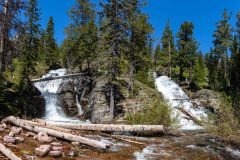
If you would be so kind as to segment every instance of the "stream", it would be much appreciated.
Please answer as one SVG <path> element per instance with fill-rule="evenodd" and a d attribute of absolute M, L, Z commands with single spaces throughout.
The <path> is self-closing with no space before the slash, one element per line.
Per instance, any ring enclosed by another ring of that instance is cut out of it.
<path fill-rule="evenodd" d="M 195 108 L 190 101 L 188 96 L 184 92 L 179 85 L 166 76 L 162 76 L 156 79 L 156 86 L 158 90 L 171 107 L 172 111 L 172 117 L 178 119 L 178 128 L 183 131 L 184 135 L 177 137 L 172 136 L 152 137 L 130 137 L 137 141 L 146 143 L 147 147 L 139 146 L 133 146 L 130 144 L 122 142 L 121 143 L 105 137 L 98 136 L 88 137 L 104 142 L 112 144 L 111 151 L 104 152 L 88 150 L 83 150 L 83 155 L 87 155 L 96 160 L 100 159 L 127 160 L 125 159 L 148 160 L 207 160 L 240 159 L 240 150 L 225 145 L 207 134 L 203 127 L 197 125 L 192 121 L 186 119 L 186 115 L 179 110 L 180 106 L 182 108 L 195 117 L 202 120 L 207 119 L 207 114 L 203 107 Z M 87 123 L 72 117 L 67 117 L 59 105 L 57 99 L 57 91 L 60 85 L 65 80 L 61 79 L 47 81 L 37 82 L 34 84 L 41 92 L 45 99 L 46 103 L 46 112 L 43 119 L 56 122 L 77 123 Z M 44 78 L 62 76 L 66 74 L 66 69 L 60 69 L 58 70 L 52 70 L 41 78 Z M 77 96 L 76 95 L 76 100 L 80 116 L 83 112 Z"/>

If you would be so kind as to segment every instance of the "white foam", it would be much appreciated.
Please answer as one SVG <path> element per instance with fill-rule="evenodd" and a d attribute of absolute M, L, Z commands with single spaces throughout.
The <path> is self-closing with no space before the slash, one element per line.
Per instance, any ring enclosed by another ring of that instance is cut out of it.
<path fill-rule="evenodd" d="M 44 97 L 45 98 L 46 108 L 46 112 L 44 117 L 43 118 L 49 121 L 60 122 L 71 122 L 75 123 L 78 122 L 82 122 L 74 118 L 70 118 L 65 115 L 62 109 L 59 105 L 58 103 L 57 92 L 61 84 L 64 80 L 62 79 L 55 79 L 57 80 L 42 81 L 34 83 L 34 86 L 37 87 Z M 66 73 L 66 69 L 60 69 L 56 70 L 53 70 L 49 71 L 46 75 L 42 76 L 42 79 L 53 77 L 64 76 Z"/>
<path fill-rule="evenodd" d="M 196 125 L 192 120 L 188 120 L 184 117 L 188 117 L 186 115 L 181 112 L 178 108 L 182 107 L 184 110 L 191 114 L 195 117 L 200 120 L 207 117 L 207 115 L 203 109 L 195 108 L 194 108 L 192 103 L 190 101 L 189 103 L 189 98 L 184 92 L 179 85 L 176 84 L 176 83 L 166 76 L 162 76 L 158 78 L 157 78 L 155 83 L 157 87 L 158 91 L 162 93 L 164 97 L 168 102 L 172 109 L 173 113 L 172 112 L 172 117 L 175 118 L 177 117 L 179 120 L 179 125 L 180 129 L 185 130 L 194 130 L 203 129 L 203 127 Z"/>

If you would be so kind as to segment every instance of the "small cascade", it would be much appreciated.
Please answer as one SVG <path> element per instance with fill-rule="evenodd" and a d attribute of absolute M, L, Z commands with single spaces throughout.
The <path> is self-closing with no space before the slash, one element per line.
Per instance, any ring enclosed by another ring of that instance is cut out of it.
<path fill-rule="evenodd" d="M 173 112 L 172 116 L 173 116 L 174 119 L 175 117 L 179 119 L 179 121 L 180 129 L 185 130 L 195 130 L 202 129 L 202 127 L 197 125 L 191 120 L 188 120 L 184 117 L 188 117 L 186 115 L 181 112 L 178 108 L 182 108 L 189 113 L 195 117 L 200 120 L 203 119 L 207 118 L 207 115 L 203 109 L 193 107 L 193 104 L 191 103 L 189 98 L 184 92 L 179 85 L 176 84 L 176 83 L 166 76 L 162 76 L 156 79 L 156 84 L 158 91 L 162 93 L 164 97 L 169 103 L 172 108 Z"/>
<path fill-rule="evenodd" d="M 74 118 L 70 118 L 66 116 L 65 115 L 63 111 L 58 102 L 57 92 L 61 84 L 64 80 L 62 79 L 57 79 L 55 80 L 46 81 L 38 82 L 34 83 L 35 87 L 37 87 L 44 97 L 45 98 L 46 106 L 46 112 L 44 117 L 43 118 L 50 121 L 61 122 L 78 122 L 80 121 Z M 46 78 L 54 77 L 63 76 L 66 74 L 66 69 L 59 69 L 57 70 L 52 70 L 42 77 L 43 79 Z"/>
<path fill-rule="evenodd" d="M 79 115 L 83 115 L 84 114 L 82 108 L 82 107 L 80 103 L 78 95 L 76 95 L 76 100 L 78 109 Z"/>

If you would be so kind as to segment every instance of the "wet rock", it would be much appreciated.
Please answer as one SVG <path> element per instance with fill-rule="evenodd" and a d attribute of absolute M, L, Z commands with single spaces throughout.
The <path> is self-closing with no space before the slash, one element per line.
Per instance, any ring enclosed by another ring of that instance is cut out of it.
<path fill-rule="evenodd" d="M 5 137 L 4 135 L 3 141 L 7 143 L 10 143 L 15 144 L 16 142 L 16 138 L 15 137 L 11 137 L 7 135 Z"/>
<path fill-rule="evenodd" d="M 41 146 L 35 149 L 35 152 L 37 156 L 43 156 L 47 155 L 50 151 L 51 147 L 50 145 L 41 145 Z"/>
<path fill-rule="evenodd" d="M 46 132 L 39 132 L 37 136 L 38 141 L 41 143 L 51 143 L 53 140 L 53 138 L 49 137 Z"/>
<path fill-rule="evenodd" d="M 16 142 L 19 143 L 25 142 L 24 141 L 25 139 L 21 137 L 14 137 L 16 138 Z"/>
<path fill-rule="evenodd" d="M 52 150 L 55 151 L 62 151 L 63 150 L 63 146 L 52 146 Z"/>
<path fill-rule="evenodd" d="M 195 101 L 200 103 L 200 105 L 205 107 L 211 111 L 211 112 L 216 113 L 218 112 L 219 108 L 220 97 L 219 94 L 211 90 L 204 89 L 202 90 L 201 90 L 195 93 L 192 98 L 196 100 Z"/>
<path fill-rule="evenodd" d="M 11 130 L 13 132 L 16 134 L 20 134 L 23 130 L 22 128 L 18 127 L 12 127 Z"/>
<path fill-rule="evenodd" d="M 78 115 L 78 109 L 76 100 L 75 89 L 75 85 L 73 81 L 66 81 L 61 84 L 57 92 L 58 96 L 59 104 L 63 109 L 63 110 L 66 114 L 66 115 L 70 116 L 74 116 Z"/>
<path fill-rule="evenodd" d="M 70 157 L 77 157 L 78 153 L 78 151 L 76 150 L 71 150 L 66 154 Z"/>
<path fill-rule="evenodd" d="M 61 157 L 62 156 L 62 152 L 60 151 L 50 151 L 49 154 L 49 156 L 54 157 Z"/>

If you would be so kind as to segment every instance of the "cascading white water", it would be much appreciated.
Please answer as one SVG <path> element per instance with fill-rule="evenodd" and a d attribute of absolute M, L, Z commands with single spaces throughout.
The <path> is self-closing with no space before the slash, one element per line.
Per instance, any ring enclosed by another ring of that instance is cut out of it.
<path fill-rule="evenodd" d="M 57 80 L 42 81 L 34 83 L 35 87 L 37 87 L 45 98 L 46 106 L 46 112 L 44 117 L 43 118 L 50 121 L 61 122 L 78 122 L 80 121 L 74 118 L 70 118 L 66 116 L 65 115 L 61 107 L 59 106 L 57 96 L 57 92 L 60 86 L 60 85 L 63 81 L 63 79 L 55 79 Z M 52 70 L 48 73 L 42 77 L 42 79 L 47 78 L 53 77 L 64 76 L 66 73 L 66 69 L 60 69 L 56 70 Z M 82 106 L 78 106 L 79 108 Z"/>
<path fill-rule="evenodd" d="M 186 118 L 187 116 L 181 112 L 178 108 L 182 107 L 183 109 L 194 116 L 199 119 L 203 119 L 207 118 L 207 115 L 203 109 L 193 107 L 193 105 L 189 100 L 189 98 L 184 92 L 179 85 L 176 84 L 176 83 L 166 76 L 162 76 L 158 78 L 157 78 L 155 83 L 159 92 L 161 92 L 166 100 L 168 101 L 170 106 L 171 106 L 173 111 L 172 115 L 175 119 L 176 116 L 179 120 L 180 129 L 185 130 L 195 130 L 202 129 L 202 127 L 197 125 L 191 120 L 187 120 Z"/>

